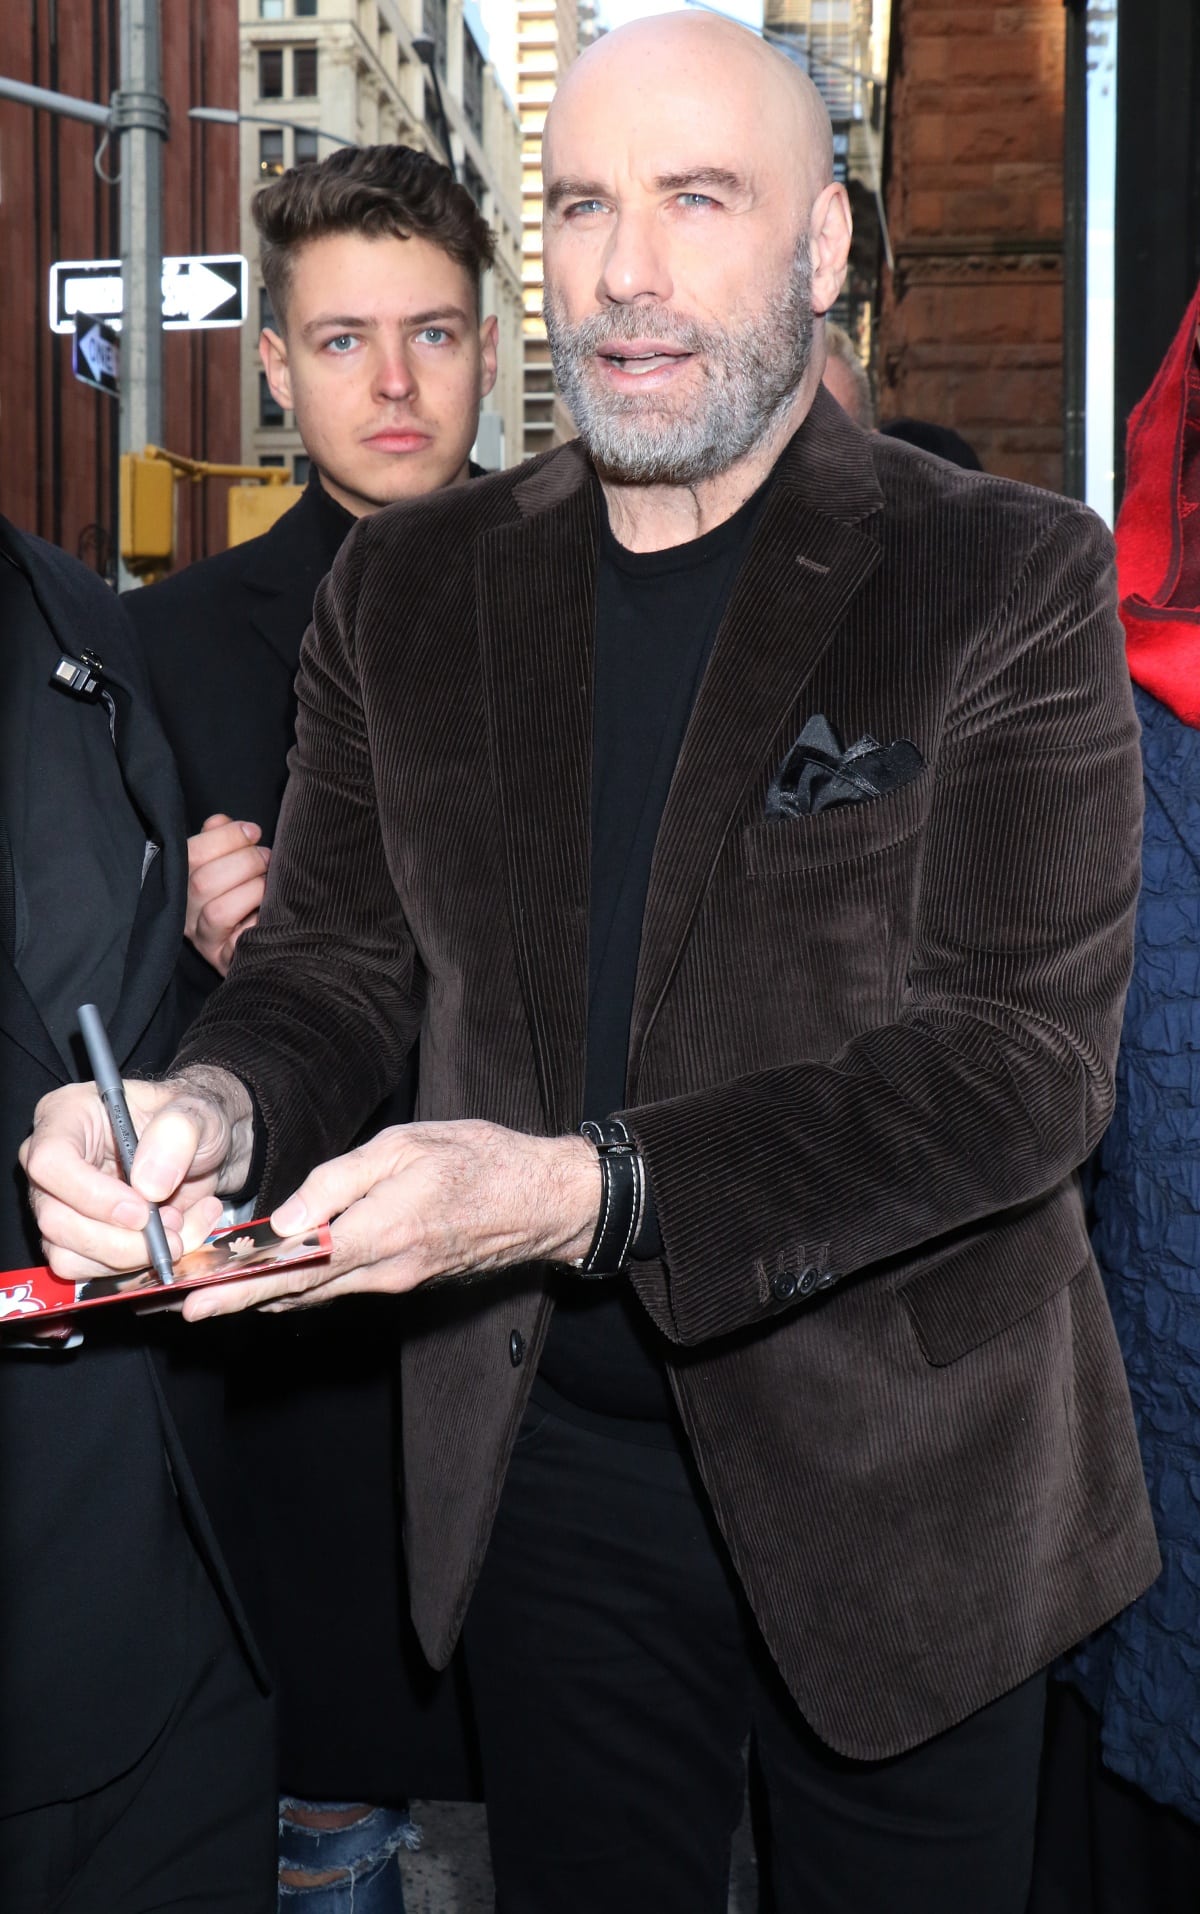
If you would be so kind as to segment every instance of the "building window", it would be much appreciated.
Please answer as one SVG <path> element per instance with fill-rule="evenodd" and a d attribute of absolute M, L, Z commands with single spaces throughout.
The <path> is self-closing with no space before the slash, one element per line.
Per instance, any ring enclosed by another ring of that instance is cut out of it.
<path fill-rule="evenodd" d="M 465 158 L 463 168 L 463 183 L 481 214 L 485 212 L 485 203 L 486 185 L 482 176 L 469 159 Z"/>
<path fill-rule="evenodd" d="M 314 129 L 296 129 L 294 137 L 294 163 L 297 167 L 315 162 L 318 157 L 318 135 Z"/>
<path fill-rule="evenodd" d="M 283 53 L 280 48 L 260 50 L 258 61 L 259 87 L 259 97 L 263 99 L 277 99 L 283 97 Z"/>
<path fill-rule="evenodd" d="M 293 461 L 293 483 L 302 486 L 308 484 L 311 468 L 311 461 L 307 455 L 296 455 Z"/>
<path fill-rule="evenodd" d="M 260 330 L 265 329 L 278 330 L 277 323 L 271 303 L 269 294 L 265 286 L 260 286 L 259 291 L 259 322 Z"/>
<path fill-rule="evenodd" d="M 284 422 L 284 411 L 271 392 L 265 373 L 260 371 L 259 376 L 259 426 L 270 428 L 283 426 Z"/>
<path fill-rule="evenodd" d="M 259 0 L 259 17 L 264 20 L 280 20 L 284 18 L 284 0 Z"/>
<path fill-rule="evenodd" d="M 262 129 L 259 134 L 259 159 L 260 173 L 267 176 L 280 176 L 284 171 L 284 135 L 282 129 Z"/>
<path fill-rule="evenodd" d="M 317 47 L 296 47 L 293 57 L 294 93 L 296 97 L 316 97 L 318 92 L 318 62 Z"/>
<path fill-rule="evenodd" d="M 294 0 L 294 12 L 297 17 L 315 17 L 318 12 L 318 0 Z"/>
<path fill-rule="evenodd" d="M 262 454 L 258 462 L 261 466 L 280 469 L 286 464 L 283 455 L 277 454 Z"/>
<path fill-rule="evenodd" d="M 484 57 L 468 27 L 463 23 L 463 106 L 467 121 L 479 139 L 483 138 L 483 107 Z"/>
<path fill-rule="evenodd" d="M 434 40 L 436 68 L 440 77 L 444 82 L 447 76 L 448 27 L 447 0 L 423 0 L 423 25 L 425 34 Z"/>

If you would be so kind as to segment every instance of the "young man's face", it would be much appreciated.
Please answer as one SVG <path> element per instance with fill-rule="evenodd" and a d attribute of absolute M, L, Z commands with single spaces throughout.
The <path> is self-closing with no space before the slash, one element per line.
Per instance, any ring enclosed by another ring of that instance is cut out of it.
<path fill-rule="evenodd" d="M 331 495 L 357 516 L 465 480 L 482 398 L 492 389 L 496 375 L 496 319 L 478 321 L 476 292 L 467 271 L 431 241 L 346 233 L 314 239 L 295 253 L 283 332 L 263 331 L 259 349 L 271 389 L 279 404 L 294 411 L 301 439 Z"/>

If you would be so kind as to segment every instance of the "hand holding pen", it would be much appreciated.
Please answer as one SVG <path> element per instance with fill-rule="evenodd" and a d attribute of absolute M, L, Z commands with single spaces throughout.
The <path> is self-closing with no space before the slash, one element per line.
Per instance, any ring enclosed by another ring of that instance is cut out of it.
<path fill-rule="evenodd" d="M 98 1093 L 109 1115 L 118 1156 L 126 1179 L 130 1181 L 137 1142 L 120 1075 L 100 1012 L 94 1004 L 84 1004 L 78 1010 L 79 1024 Z M 163 1285 L 173 1285 L 174 1279 L 172 1259 L 158 1208 L 151 1202 L 144 1233 L 151 1262 Z"/>
<path fill-rule="evenodd" d="M 238 1080 L 212 1066 L 200 1065 L 157 1082 L 131 1078 L 123 1087 L 130 1116 L 126 1141 L 137 1140 L 132 1184 L 122 1158 L 119 1134 L 91 1082 L 73 1083 L 47 1093 L 35 1109 L 33 1128 L 19 1152 L 46 1260 L 59 1278 L 77 1282 L 146 1266 L 146 1228 L 151 1204 L 158 1204 L 169 1248 L 177 1256 L 202 1241 L 221 1219 L 222 1192 L 236 1193 L 245 1187 L 254 1156 L 254 1115 L 251 1097 Z"/>

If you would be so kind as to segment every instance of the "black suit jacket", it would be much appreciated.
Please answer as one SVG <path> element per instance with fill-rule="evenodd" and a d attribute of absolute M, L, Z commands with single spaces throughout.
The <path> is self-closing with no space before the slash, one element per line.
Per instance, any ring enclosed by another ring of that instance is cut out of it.
<path fill-rule="evenodd" d="M 1108 1120 L 1139 873 L 1140 768 L 1108 535 L 1091 513 L 1049 494 L 954 468 L 856 429 L 821 390 L 780 462 L 701 683 L 663 814 L 648 888 L 628 1059 L 629 1115 L 656 1197 L 665 1254 L 632 1270 L 634 1290 L 665 1339 L 668 1371 L 699 1469 L 762 1631 L 805 1716 L 828 1743 L 855 1758 L 884 1757 L 934 1734 L 1012 1686 L 1131 1599 L 1156 1573 L 1157 1557 L 1120 1356 L 1089 1244 L 1075 1174 Z M 421 1041 L 420 1113 L 558 1134 L 579 1122 L 585 1064 L 592 646 L 598 537 L 594 478 L 573 445 L 530 467 L 385 512 L 355 530 L 322 590 L 300 670 L 297 745 L 264 912 L 184 1054 L 224 1062 L 253 1086 L 269 1135 L 267 1174 L 290 1186 L 296 1160 L 339 1150 L 412 1040 Z M 553 1301 L 546 1271 L 535 1265 L 421 1295 L 403 1353 L 406 1528 L 416 1620 L 432 1659 L 450 1652 L 478 1570 Z M 843 739 L 914 740 L 926 769 L 888 796 L 790 819 L 766 814 L 771 781 L 806 721 L 820 713 Z"/>
<path fill-rule="evenodd" d="M 0 1352 L 0 1814 L 78 1796 L 123 1773 L 145 1752 L 174 1704 L 181 1674 L 182 1608 L 188 1558 L 187 1521 L 239 1626 L 240 1611 L 215 1544 L 206 1505 L 222 1472 L 219 1439 L 207 1383 L 174 1323 L 136 1324 L 117 1308 L 89 1316 L 83 1347 L 71 1352 Z M 173 981 L 183 919 L 186 862 L 180 794 L 131 633 L 114 595 L 86 568 L 0 520 L 0 541 L 29 577 L 45 623 L 67 649 L 87 643 L 99 654 L 119 705 L 111 800 L 135 803 L 149 833 L 162 844 L 145 877 L 131 934 L 120 998 L 110 1031 L 116 1056 L 127 1074 L 162 1069 L 177 1029 Z M 65 1081 L 64 1065 L 0 938 L 0 1159 L 8 1166 L 0 1183 L 0 1268 L 43 1261 L 16 1156 L 39 1098 Z M 87 819 L 63 817 L 63 832 L 87 832 Z"/>
<path fill-rule="evenodd" d="M 123 600 L 139 638 L 165 731 L 179 770 L 188 835 L 198 833 L 206 816 L 220 811 L 259 823 L 265 844 L 273 843 L 295 724 L 294 680 L 302 636 L 311 618 L 316 588 L 329 566 L 328 539 L 312 488 L 262 536 L 189 567 L 151 587 L 129 593 Z M 185 1021 L 196 1015 L 220 979 L 188 945 L 180 959 L 179 988 Z"/>
<path fill-rule="evenodd" d="M 277 1674 L 283 1786 L 307 1797 L 383 1800 L 411 1793 L 450 1798 L 477 1792 L 456 1685 L 432 1676 L 408 1625 L 400 1559 L 394 1394 L 402 1322 L 396 1309 L 356 1300 L 316 1319 L 261 1319 L 239 1324 L 223 1350 L 241 1490 L 226 1539 L 259 1636 Z M 297 504 L 263 535 L 126 598 L 179 770 L 189 834 L 217 810 L 260 823 L 267 844 L 274 839 L 295 723 L 294 675 L 318 584 L 331 558 L 331 515 L 312 483 Z M 216 972 L 185 944 L 179 970 L 181 1009 L 188 1022 L 220 982 Z M 372 1118 L 371 1129 L 410 1118 L 413 1098 L 411 1075 L 402 1069 L 396 1088 Z"/>

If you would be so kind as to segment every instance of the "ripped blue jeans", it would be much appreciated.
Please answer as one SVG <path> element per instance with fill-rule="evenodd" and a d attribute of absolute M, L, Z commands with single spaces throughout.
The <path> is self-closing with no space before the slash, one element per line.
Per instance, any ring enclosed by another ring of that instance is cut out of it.
<path fill-rule="evenodd" d="M 321 1830 L 300 1825 L 291 1817 L 291 1810 L 350 1808 L 352 1803 L 308 1802 L 285 1796 L 279 1803 L 279 1866 L 281 1878 L 285 1872 L 313 1875 L 314 1884 L 279 1884 L 279 1909 L 287 1914 L 404 1914 L 405 1904 L 399 1858 L 401 1850 L 414 1851 L 420 1846 L 420 1833 L 406 1810 L 363 1806 L 362 1818 L 343 1828 Z M 322 1878 L 334 1872 L 332 1881 Z"/>

